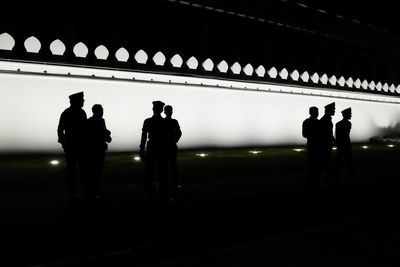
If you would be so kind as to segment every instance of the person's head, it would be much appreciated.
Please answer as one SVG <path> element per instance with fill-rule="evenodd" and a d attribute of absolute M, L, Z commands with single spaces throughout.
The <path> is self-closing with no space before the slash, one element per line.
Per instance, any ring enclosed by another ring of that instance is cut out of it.
<path fill-rule="evenodd" d="M 341 112 L 344 119 L 349 120 L 351 119 L 352 115 L 352 113 L 351 108 L 346 108 L 348 109 L 345 109 Z"/>
<path fill-rule="evenodd" d="M 80 93 L 76 93 L 69 96 L 71 106 L 75 107 L 79 107 L 82 108 L 84 103 L 84 96 L 83 92 L 78 92 Z"/>
<path fill-rule="evenodd" d="M 163 112 L 163 108 L 165 104 L 166 103 L 164 103 L 161 101 L 154 101 L 152 102 L 153 106 L 153 110 L 154 114 L 161 114 Z"/>
<path fill-rule="evenodd" d="M 103 107 L 99 104 L 94 104 L 92 108 L 93 116 L 98 117 L 103 117 L 103 112 L 104 114 Z"/>
<path fill-rule="evenodd" d="M 173 110 L 172 106 L 168 105 L 167 104 L 164 108 L 164 112 L 167 118 L 168 117 L 172 117 L 173 111 Z"/>
<path fill-rule="evenodd" d="M 335 113 L 335 102 L 333 102 L 329 104 L 324 107 L 325 109 L 325 114 L 330 115 L 328 116 L 333 116 Z"/>
<path fill-rule="evenodd" d="M 313 106 L 309 108 L 309 113 L 311 118 L 318 118 L 319 112 L 317 107 Z"/>

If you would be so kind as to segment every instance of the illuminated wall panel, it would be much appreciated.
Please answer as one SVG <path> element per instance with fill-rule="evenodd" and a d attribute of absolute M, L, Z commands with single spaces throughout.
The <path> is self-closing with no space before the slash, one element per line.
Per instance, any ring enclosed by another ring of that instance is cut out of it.
<path fill-rule="evenodd" d="M 353 127 L 351 135 L 353 141 L 367 141 L 369 137 L 382 134 L 386 131 L 396 127 L 400 121 L 400 107 L 398 98 L 347 92 L 319 90 L 270 84 L 251 84 L 236 82 L 140 73 L 82 69 L 56 66 L 49 66 L 47 75 L 39 75 L 32 73 L 13 73 L 14 66 L 2 64 L 2 68 L 12 72 L 0 72 L 1 97 L 0 102 L 0 152 L 16 151 L 21 152 L 49 152 L 62 151 L 57 141 L 56 131 L 59 117 L 62 111 L 69 106 L 69 95 L 76 92 L 84 91 L 86 99 L 84 109 L 90 117 L 92 104 L 103 104 L 107 126 L 112 132 L 113 142 L 109 145 L 110 151 L 138 151 L 143 120 L 152 115 L 152 100 L 161 100 L 174 107 L 174 117 L 179 120 L 183 133 L 179 146 L 184 149 L 205 146 L 247 146 L 290 144 L 304 144 L 305 140 L 301 135 L 301 125 L 303 120 L 308 117 L 308 108 L 313 105 L 319 107 L 322 116 L 324 106 L 332 101 L 336 102 L 337 112 L 333 119 L 334 123 L 341 119 L 340 111 L 348 107 L 353 109 Z M 115 74 L 116 79 L 101 79 L 82 77 L 50 76 L 51 73 L 63 74 L 67 72 L 82 75 L 90 75 L 95 73 L 97 77 L 110 77 Z M 23 66 L 29 72 L 35 71 L 35 65 Z M 39 72 L 43 66 L 36 67 Z"/>

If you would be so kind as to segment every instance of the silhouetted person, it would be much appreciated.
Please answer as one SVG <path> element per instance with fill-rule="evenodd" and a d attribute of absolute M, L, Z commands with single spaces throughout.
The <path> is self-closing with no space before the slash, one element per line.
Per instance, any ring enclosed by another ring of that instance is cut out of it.
<path fill-rule="evenodd" d="M 165 104 L 160 101 L 153 101 L 153 116 L 145 120 L 143 124 L 140 148 L 140 156 L 145 164 L 145 191 L 150 201 L 153 189 L 153 177 L 156 170 L 158 171 L 158 178 L 160 185 L 160 191 L 162 200 L 168 200 L 168 183 L 166 177 L 166 164 L 165 141 L 165 121 L 161 114 Z"/>
<path fill-rule="evenodd" d="M 321 153 L 321 169 L 325 176 L 321 182 L 325 185 L 332 182 L 332 151 L 335 140 L 333 134 L 333 128 L 332 117 L 335 113 L 335 104 L 334 102 L 325 106 L 325 112 L 323 116 L 320 120 L 320 131 Z"/>
<path fill-rule="evenodd" d="M 168 105 L 164 107 L 164 112 L 166 116 L 165 119 L 166 134 L 165 135 L 165 144 L 167 164 L 167 169 L 169 174 L 172 181 L 173 191 L 175 193 L 177 189 L 181 187 L 179 183 L 179 179 L 177 165 L 177 155 L 178 149 L 177 144 L 182 135 L 181 129 L 179 124 L 177 120 L 172 118 L 173 110 L 172 106 Z"/>
<path fill-rule="evenodd" d="M 87 174 L 86 188 L 88 195 L 88 197 L 92 199 L 101 197 L 104 191 L 104 184 L 102 175 L 103 171 L 104 164 L 105 152 L 108 147 L 108 143 L 112 142 L 111 133 L 106 127 L 105 121 L 103 117 L 104 110 L 100 104 L 95 104 L 92 108 L 93 116 L 87 120 L 87 166 L 88 176 Z"/>
<path fill-rule="evenodd" d="M 317 187 L 320 183 L 319 179 L 320 159 L 320 122 L 318 119 L 319 112 L 317 107 L 314 106 L 309 108 L 310 117 L 303 121 L 302 128 L 302 133 L 303 137 L 307 139 L 308 168 L 307 185 L 313 188 Z"/>
<path fill-rule="evenodd" d="M 351 127 L 352 125 L 350 121 L 352 114 L 351 108 L 347 108 L 341 112 L 343 117 L 343 119 L 336 124 L 336 130 L 335 130 L 337 150 L 337 155 L 335 165 L 335 173 L 336 179 L 339 179 L 340 173 L 340 169 L 341 171 L 343 165 L 347 166 L 346 167 L 346 173 L 349 179 L 353 179 L 353 160 L 351 143 L 350 136 Z"/>
<path fill-rule="evenodd" d="M 58 141 L 62 146 L 65 152 L 66 158 L 67 168 L 66 185 L 71 201 L 75 201 L 77 198 L 77 175 L 76 170 L 78 166 L 80 170 L 81 178 L 84 178 L 84 164 L 85 128 L 87 120 L 87 116 L 85 112 L 82 108 L 84 103 L 83 92 L 80 92 L 69 96 L 70 102 L 70 107 L 63 111 L 60 117 L 59 123 L 57 131 L 58 135 Z"/>

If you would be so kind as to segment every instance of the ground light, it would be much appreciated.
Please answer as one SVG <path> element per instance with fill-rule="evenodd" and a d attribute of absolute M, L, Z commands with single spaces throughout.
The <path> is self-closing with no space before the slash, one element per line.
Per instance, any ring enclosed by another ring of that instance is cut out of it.
<path fill-rule="evenodd" d="M 386 146 L 392 148 L 395 146 L 393 144 L 389 144 L 389 145 Z"/>
<path fill-rule="evenodd" d="M 254 155 L 262 153 L 262 151 L 252 150 L 254 151 L 249 151 L 249 153 L 254 154 Z"/>
<path fill-rule="evenodd" d="M 140 156 L 137 156 L 137 155 L 132 158 L 136 161 L 140 161 L 141 160 Z"/>
<path fill-rule="evenodd" d="M 294 149 L 293 150 L 293 151 L 300 152 L 304 151 L 304 149 L 302 148 L 296 148 Z"/>
<path fill-rule="evenodd" d="M 368 146 L 362 146 L 363 149 L 368 149 L 370 147 Z"/>
<path fill-rule="evenodd" d="M 333 150 L 337 150 L 337 147 L 333 147 Z"/>
<path fill-rule="evenodd" d="M 57 160 L 51 160 L 50 163 L 51 165 L 55 166 L 59 164 L 60 162 Z"/>
<path fill-rule="evenodd" d="M 205 153 L 199 153 L 195 155 L 198 157 L 202 157 L 203 158 L 209 155 Z"/>

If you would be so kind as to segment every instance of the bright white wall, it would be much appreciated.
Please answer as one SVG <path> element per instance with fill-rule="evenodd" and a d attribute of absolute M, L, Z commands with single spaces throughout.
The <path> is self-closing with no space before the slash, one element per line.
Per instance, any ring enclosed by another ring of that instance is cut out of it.
<path fill-rule="evenodd" d="M 205 146 L 226 146 L 296 144 L 302 144 L 306 141 L 301 136 L 301 125 L 303 120 L 308 117 L 308 107 L 314 105 L 320 108 L 320 112 L 322 116 L 324 106 L 332 101 L 336 101 L 337 113 L 332 120 L 337 123 L 341 118 L 340 111 L 348 107 L 353 109 L 353 127 L 351 135 L 353 141 L 366 141 L 369 137 L 380 134 L 383 128 L 393 127 L 400 122 L 400 105 L 392 103 L 379 103 L 356 100 L 332 98 L 321 96 L 300 95 L 261 91 L 223 89 L 219 87 L 152 83 L 135 81 L 102 80 L 96 79 L 46 76 L 40 75 L 0 73 L 0 152 L 10 151 L 31 152 L 63 151 L 57 141 L 56 131 L 59 117 L 62 111 L 69 106 L 68 95 L 84 90 L 86 100 L 84 108 L 89 118 L 92 105 L 98 103 L 103 105 L 107 126 L 112 131 L 113 142 L 109 145 L 110 151 L 138 150 L 143 120 L 152 115 L 152 100 L 161 100 L 174 107 L 174 117 L 180 122 L 183 134 L 179 147 L 186 148 Z M 271 89 L 282 90 L 293 90 L 293 88 L 276 85 L 268 85 Z M 167 80 L 173 76 L 152 75 L 156 78 Z M 213 83 L 216 81 L 201 79 L 205 83 Z M 241 83 L 230 83 L 239 86 Z M 183 77 L 174 79 L 188 79 Z M 134 74 L 140 77 L 143 74 Z"/>

